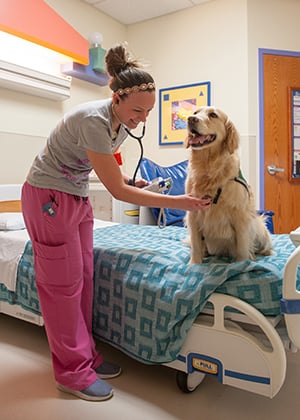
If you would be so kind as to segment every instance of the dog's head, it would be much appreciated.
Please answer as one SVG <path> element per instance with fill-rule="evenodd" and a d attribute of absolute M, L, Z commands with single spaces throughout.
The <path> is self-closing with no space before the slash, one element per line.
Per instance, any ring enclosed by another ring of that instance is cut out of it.
<path fill-rule="evenodd" d="M 239 136 L 233 124 L 225 113 L 219 109 L 211 106 L 203 106 L 196 110 L 192 115 L 188 117 L 187 124 L 188 135 L 186 141 L 186 147 L 190 147 L 194 150 L 198 150 L 212 147 L 218 144 L 229 151 L 229 153 L 233 153 L 239 146 Z"/>

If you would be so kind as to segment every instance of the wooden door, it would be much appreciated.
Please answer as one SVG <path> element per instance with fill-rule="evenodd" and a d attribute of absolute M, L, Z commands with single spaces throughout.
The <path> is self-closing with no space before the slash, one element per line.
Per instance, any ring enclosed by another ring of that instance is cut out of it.
<path fill-rule="evenodd" d="M 300 179 L 291 178 L 292 153 L 291 150 L 292 143 L 291 134 L 291 117 L 290 88 L 300 88 L 300 57 L 279 55 L 264 54 L 263 58 L 264 104 L 264 208 L 275 213 L 273 220 L 275 233 L 288 233 L 296 228 L 300 225 Z M 273 176 L 268 172 L 268 165 L 272 165 L 284 172 L 276 172 Z"/>

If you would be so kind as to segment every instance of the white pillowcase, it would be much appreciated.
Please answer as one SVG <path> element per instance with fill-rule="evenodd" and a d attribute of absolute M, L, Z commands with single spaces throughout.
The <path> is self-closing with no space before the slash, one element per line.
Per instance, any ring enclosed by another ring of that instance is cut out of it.
<path fill-rule="evenodd" d="M 23 217 L 23 214 L 20 212 L 7 212 L 5 213 L 0 213 L 0 230 L 18 230 L 25 229 L 25 225 Z"/>

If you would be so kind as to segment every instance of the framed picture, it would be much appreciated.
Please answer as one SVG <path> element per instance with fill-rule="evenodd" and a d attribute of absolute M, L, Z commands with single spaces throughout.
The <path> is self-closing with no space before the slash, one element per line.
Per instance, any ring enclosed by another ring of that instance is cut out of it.
<path fill-rule="evenodd" d="M 159 145 L 163 146 L 168 145 L 176 145 L 183 144 L 187 134 L 186 130 L 187 126 L 187 119 L 199 106 L 210 105 L 210 82 L 199 83 L 169 88 L 159 90 Z"/>
<path fill-rule="evenodd" d="M 290 105 L 289 112 L 289 160 L 289 181 L 295 181 L 300 182 L 300 87 L 290 87 L 289 90 L 289 101 Z"/>

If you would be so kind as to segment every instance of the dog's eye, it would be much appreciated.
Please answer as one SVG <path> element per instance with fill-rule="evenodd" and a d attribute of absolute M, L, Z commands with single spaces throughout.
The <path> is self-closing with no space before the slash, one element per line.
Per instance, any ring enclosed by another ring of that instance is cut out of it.
<path fill-rule="evenodd" d="M 211 112 L 209 115 L 209 117 L 214 118 L 218 118 L 218 116 L 215 112 Z"/>

